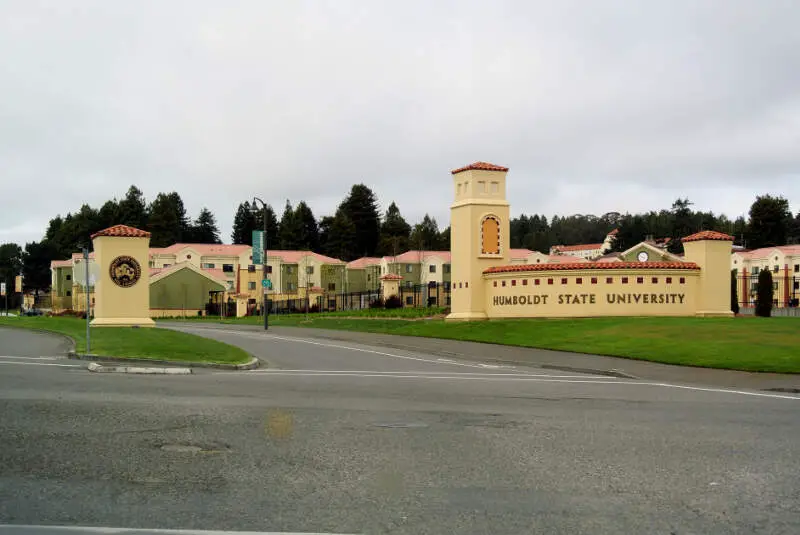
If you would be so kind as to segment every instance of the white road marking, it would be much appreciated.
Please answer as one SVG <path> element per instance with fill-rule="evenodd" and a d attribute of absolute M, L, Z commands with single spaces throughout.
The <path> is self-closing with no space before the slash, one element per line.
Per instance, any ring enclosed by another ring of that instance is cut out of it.
<path fill-rule="evenodd" d="M 410 371 L 390 371 L 368 370 L 323 370 L 301 369 L 256 369 L 237 373 L 237 375 L 242 374 L 283 374 L 287 375 L 292 374 L 298 375 L 329 374 L 369 374 L 392 375 L 402 375 L 413 374 L 423 376 L 432 376 L 443 375 L 441 371 L 434 372 L 409 370 Z M 469 372 L 447 372 L 447 376 L 468 376 L 491 377 L 536 377 L 559 378 L 602 378 L 605 376 L 579 375 L 524 374 L 522 373 L 491 373 Z M 225 375 L 230 375 L 230 372 L 214 372 L 214 374 Z"/>
<path fill-rule="evenodd" d="M 800 396 L 796 396 L 717 388 L 676 385 L 667 383 L 606 379 L 576 378 L 579 376 L 566 376 L 570 378 L 558 378 L 561 376 L 529 376 L 513 374 L 497 374 L 471 375 L 465 374 L 427 375 L 417 372 L 331 372 L 295 371 L 291 373 L 283 373 L 279 370 L 275 370 L 270 373 L 249 374 L 243 373 L 234 374 L 228 373 L 218 373 L 232 377 L 263 376 L 302 377 L 355 377 L 401 379 L 448 380 L 510 381 L 522 381 L 547 383 L 629 385 L 636 386 L 650 386 L 707 392 L 793 400 L 800 401 Z"/>
<path fill-rule="evenodd" d="M 64 357 L 36 356 L 38 357 L 18 356 L 0 356 L 0 359 L 10 359 L 33 360 L 56 360 Z"/>
<path fill-rule="evenodd" d="M 24 365 L 45 366 L 68 367 L 81 367 L 84 365 L 78 364 L 62 364 L 54 363 L 32 362 L 10 361 L 0 361 L 0 365 Z"/>
<path fill-rule="evenodd" d="M 147 529 L 87 526 L 65 526 L 0 524 L 0 533 L 30 533 L 36 535 L 63 534 L 86 534 L 90 533 L 102 535 L 121 534 L 163 535 L 338 535 L 333 533 L 323 532 L 293 532 L 239 531 L 229 531 L 182 529 Z"/>

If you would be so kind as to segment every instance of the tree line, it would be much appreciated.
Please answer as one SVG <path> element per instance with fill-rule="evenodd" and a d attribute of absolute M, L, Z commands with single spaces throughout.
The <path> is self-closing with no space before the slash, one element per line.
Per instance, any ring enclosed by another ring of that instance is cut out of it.
<path fill-rule="evenodd" d="M 364 256 L 391 256 L 410 250 L 450 250 L 450 227 L 440 230 L 435 218 L 427 215 L 413 226 L 407 222 L 393 201 L 381 215 L 376 194 L 363 183 L 352 186 L 333 214 L 317 218 L 305 201 L 293 205 L 287 199 L 280 220 L 270 205 L 264 210 L 248 201 L 240 202 L 234 213 L 232 243 L 251 245 L 252 230 L 263 230 L 265 212 L 268 249 L 310 250 L 347 261 Z M 730 220 L 725 215 L 693 210 L 689 199 L 677 199 L 669 208 L 637 214 L 610 212 L 600 216 L 576 214 L 567 216 L 521 215 L 510 220 L 510 240 L 512 248 L 524 248 L 548 253 L 551 246 L 602 242 L 609 231 L 618 229 L 613 249 L 622 251 L 649 237 L 670 239 L 669 250 L 682 253 L 680 238 L 701 230 L 717 230 L 734 235 L 737 243 L 751 249 L 800 242 L 800 211 L 793 217 L 787 200 L 779 196 L 764 195 L 757 197 L 750 208 L 749 217 Z M 26 289 L 44 289 L 50 286 L 50 260 L 69 258 L 72 253 L 90 246 L 90 234 L 116 224 L 123 224 L 150 231 L 152 247 L 164 247 L 176 243 L 222 243 L 214 214 L 204 206 L 192 221 L 178 192 L 160 193 L 148 204 L 137 186 L 131 186 L 121 200 L 111 199 L 96 209 L 85 203 L 78 211 L 51 219 L 42 240 L 21 246 L 13 243 L 0 244 L 0 278 L 12 289 L 14 276 L 23 270 Z"/>

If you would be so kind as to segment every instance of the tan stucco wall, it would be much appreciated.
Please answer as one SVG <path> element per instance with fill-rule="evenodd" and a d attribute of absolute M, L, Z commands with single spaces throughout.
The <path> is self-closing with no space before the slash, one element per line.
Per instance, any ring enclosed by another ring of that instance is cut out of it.
<path fill-rule="evenodd" d="M 155 325 L 150 318 L 149 303 L 149 271 L 148 266 L 149 238 L 142 238 L 98 236 L 93 241 L 95 259 L 99 269 L 96 288 L 95 311 L 95 318 L 92 322 L 93 326 L 114 325 L 131 325 L 150 326 Z M 133 286 L 126 288 L 116 285 L 110 276 L 109 267 L 114 258 L 122 255 L 131 256 L 137 260 L 141 269 L 140 279 Z"/>
<path fill-rule="evenodd" d="M 733 316 L 731 309 L 730 267 L 731 242 L 723 241 L 705 240 L 684 243 L 684 253 L 686 261 L 696 263 L 701 269 L 696 314 L 703 316 Z"/>
<path fill-rule="evenodd" d="M 626 269 L 620 270 L 548 271 L 486 274 L 486 291 L 485 305 L 487 314 L 491 318 L 552 317 L 625 316 L 681 316 L 694 315 L 695 311 L 699 272 L 695 270 L 679 270 Z M 454 297 L 463 290 L 453 289 Z M 623 278 L 627 278 L 627 283 L 623 283 Z"/>

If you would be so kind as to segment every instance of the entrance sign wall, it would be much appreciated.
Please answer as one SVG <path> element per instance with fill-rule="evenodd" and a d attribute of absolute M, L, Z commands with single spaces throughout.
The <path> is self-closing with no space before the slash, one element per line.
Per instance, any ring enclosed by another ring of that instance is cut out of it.
<path fill-rule="evenodd" d="M 132 326 L 151 327 L 156 324 L 150 317 L 149 258 L 149 245 L 150 233 L 124 225 L 117 225 L 98 232 L 92 235 L 95 258 L 99 271 L 95 287 L 95 314 L 91 326 Z"/>
<path fill-rule="evenodd" d="M 496 318 L 621 316 L 730 316 L 730 257 L 733 237 L 718 232 L 703 231 L 683 239 L 685 256 L 666 261 L 614 262 L 582 262 L 550 264 L 511 264 L 509 250 L 509 204 L 506 199 L 506 168 L 483 162 L 478 162 L 453 171 L 455 200 L 451 206 L 451 227 L 452 285 L 450 322 Z"/>

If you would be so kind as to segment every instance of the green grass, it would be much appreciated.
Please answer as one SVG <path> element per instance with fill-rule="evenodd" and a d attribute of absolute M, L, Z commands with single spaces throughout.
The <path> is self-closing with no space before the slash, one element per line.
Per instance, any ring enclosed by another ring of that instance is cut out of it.
<path fill-rule="evenodd" d="M 415 320 L 381 319 L 349 319 L 333 316 L 311 315 L 307 322 L 304 315 L 270 316 L 270 325 L 322 328 L 450 339 L 569 351 L 623 357 L 671 364 L 765 372 L 800 373 L 800 320 L 793 318 L 765 318 L 743 317 L 730 319 L 720 318 L 615 318 L 500 320 L 465 323 L 446 323 L 440 319 Z M 259 323 L 259 317 L 246 320 Z"/>
<path fill-rule="evenodd" d="M 234 364 L 241 364 L 250 360 L 250 355 L 241 349 L 221 342 L 189 334 L 164 329 L 112 327 L 91 328 L 91 352 L 98 355 L 120 357 L 130 357 L 187 362 L 200 362 Z M 6 326 L 49 331 L 66 335 L 75 341 L 77 352 L 81 353 L 86 351 L 85 320 L 71 317 L 43 317 L 0 317 L 0 327 Z"/>

